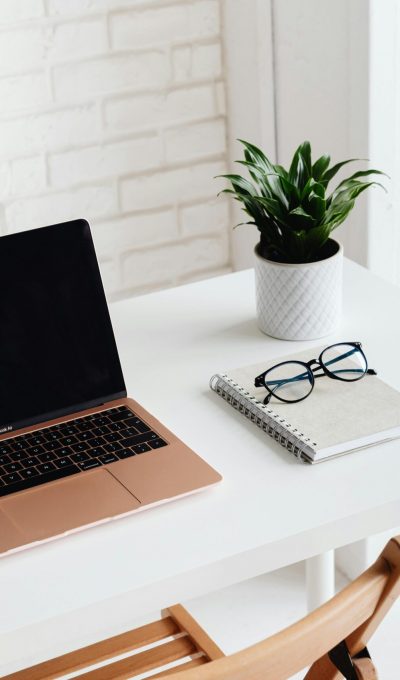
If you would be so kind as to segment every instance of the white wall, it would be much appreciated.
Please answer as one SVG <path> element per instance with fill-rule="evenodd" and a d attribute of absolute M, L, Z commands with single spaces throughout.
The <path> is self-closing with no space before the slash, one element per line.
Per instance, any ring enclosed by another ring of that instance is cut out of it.
<path fill-rule="evenodd" d="M 226 170 L 225 87 L 221 53 L 220 0 L 2 0 L 0 4 L 0 199 L 2 206 L 0 225 L 3 234 L 84 216 L 91 222 L 108 296 L 118 297 L 225 271 L 229 264 L 229 219 L 226 201 L 215 199 L 218 185 L 213 176 Z"/>
<path fill-rule="evenodd" d="M 234 136 L 243 135 L 245 130 L 250 141 L 264 141 L 264 149 L 271 158 L 284 165 L 288 163 L 296 147 L 307 138 L 311 141 L 314 154 L 330 153 L 334 162 L 353 157 L 365 158 L 368 153 L 368 71 L 369 25 L 368 0 L 309 0 L 302 2 L 295 0 L 237 0 L 233 3 L 227 0 L 231 14 L 236 12 L 235 50 L 238 62 L 241 57 L 245 65 L 242 70 L 235 68 L 235 59 L 228 57 L 228 71 L 227 75 L 229 111 L 228 124 L 234 119 Z M 367 227 L 366 198 L 361 198 L 346 223 L 334 234 L 344 245 L 346 254 L 357 262 L 367 264 Z M 237 268 L 252 265 L 253 235 L 248 232 L 247 240 L 242 235 L 235 262 Z M 269 100 L 262 105 L 264 117 L 261 121 L 251 109 L 256 98 L 252 96 L 249 113 L 247 92 L 261 88 Z M 235 147 L 230 149 L 230 163 L 239 156 Z M 252 43 L 247 35 L 249 26 L 255 26 Z M 236 93 L 244 90 L 245 97 L 229 97 L 232 90 Z M 367 165 L 350 166 L 349 173 Z M 244 29 L 240 25 L 247 10 Z M 270 16 L 265 15 L 266 6 L 270 11 Z"/>
<path fill-rule="evenodd" d="M 317 157 L 324 153 L 330 154 L 334 163 L 349 158 L 367 158 L 369 151 L 368 128 L 368 50 L 369 4 L 367 0 L 308 0 L 304 3 L 293 0 L 274 0 L 274 45 L 276 65 L 276 99 L 277 155 L 280 163 L 287 163 L 299 143 L 308 138 Z M 366 198 L 361 196 L 348 219 L 334 234 L 344 245 L 346 255 L 362 264 L 367 264 L 367 225 Z M 347 166 L 344 172 L 349 174 L 368 165 L 364 163 Z"/>

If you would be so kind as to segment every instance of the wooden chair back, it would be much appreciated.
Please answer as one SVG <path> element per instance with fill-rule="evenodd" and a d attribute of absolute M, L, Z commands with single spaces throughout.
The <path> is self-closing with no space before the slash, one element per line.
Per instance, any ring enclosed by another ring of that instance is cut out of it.
<path fill-rule="evenodd" d="M 298 622 L 261 642 L 227 657 L 180 604 L 167 609 L 163 619 L 4 677 L 3 680 L 52 680 L 101 662 L 114 660 L 99 668 L 88 670 L 76 677 L 87 680 L 127 680 L 143 673 L 150 673 L 152 678 L 170 675 L 169 680 L 287 680 L 302 669 L 310 667 L 304 680 L 340 680 L 343 676 L 332 662 L 331 650 L 347 657 L 350 680 L 376 680 L 378 676 L 374 665 L 365 650 L 372 635 L 400 593 L 400 535 L 389 542 L 376 562 L 358 578 L 328 602 Z M 179 666 L 165 667 L 178 662 Z"/>

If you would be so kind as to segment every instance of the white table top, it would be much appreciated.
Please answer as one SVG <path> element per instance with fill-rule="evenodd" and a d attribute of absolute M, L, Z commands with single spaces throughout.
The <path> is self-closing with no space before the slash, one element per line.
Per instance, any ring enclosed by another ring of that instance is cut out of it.
<path fill-rule="evenodd" d="M 263 335 L 256 327 L 252 271 L 241 272 L 121 302 L 110 308 L 129 394 L 143 404 L 223 475 L 224 481 L 219 486 L 190 497 L 0 559 L 0 635 L 86 607 L 99 607 L 99 613 L 118 601 L 126 603 L 137 615 L 259 574 L 400 525 L 400 441 L 391 442 L 313 467 L 298 463 L 292 456 L 208 389 L 208 380 L 214 372 L 310 348 L 310 358 L 314 357 L 313 347 L 340 340 L 361 340 L 370 363 L 381 377 L 400 389 L 400 291 L 347 260 L 345 268 L 345 309 L 342 327 L 334 336 L 311 342 L 282 342 Z"/>

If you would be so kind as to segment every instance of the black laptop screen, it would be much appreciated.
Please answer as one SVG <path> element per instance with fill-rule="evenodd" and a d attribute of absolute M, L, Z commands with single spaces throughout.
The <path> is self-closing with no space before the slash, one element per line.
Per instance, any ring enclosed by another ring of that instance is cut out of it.
<path fill-rule="evenodd" d="M 10 425 L 15 428 L 101 402 L 105 399 L 125 395 L 124 382 L 89 226 L 83 219 L 71 222 L 0 237 L 0 430 Z"/>

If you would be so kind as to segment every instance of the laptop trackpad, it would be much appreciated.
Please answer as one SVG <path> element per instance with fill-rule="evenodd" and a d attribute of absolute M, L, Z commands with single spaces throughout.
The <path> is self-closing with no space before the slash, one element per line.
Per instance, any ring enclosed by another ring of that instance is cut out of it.
<path fill-rule="evenodd" d="M 23 544 L 50 538 L 85 525 L 89 525 L 114 516 L 130 512 L 141 506 L 140 502 L 121 484 L 110 475 L 106 469 L 101 468 L 34 488 L 29 491 L 2 499 L 1 509 L 18 528 L 24 536 Z"/>

